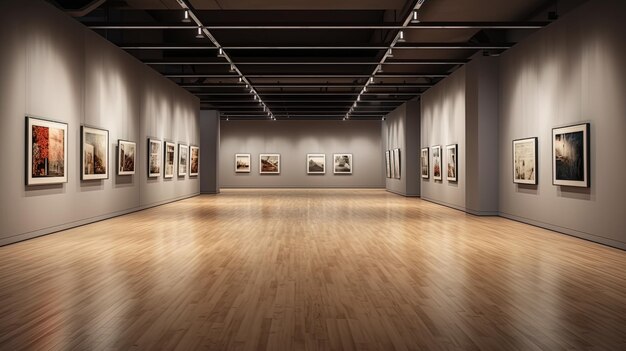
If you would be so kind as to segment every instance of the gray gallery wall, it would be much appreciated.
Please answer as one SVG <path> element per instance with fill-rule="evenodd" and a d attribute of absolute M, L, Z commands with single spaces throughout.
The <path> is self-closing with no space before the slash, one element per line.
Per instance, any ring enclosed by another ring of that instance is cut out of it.
<path fill-rule="evenodd" d="M 626 188 L 624 178 L 626 166 L 622 144 L 626 130 L 626 21 L 626 2 L 619 0 L 594 0 L 586 3 L 504 53 L 500 59 L 500 108 L 499 145 L 500 151 L 499 206 L 501 215 L 626 249 Z M 587 189 L 552 186 L 551 146 L 551 129 L 559 126 L 590 122 L 590 172 L 591 187 Z M 515 185 L 512 181 L 512 139 L 538 136 L 539 151 L 538 186 Z"/>
<path fill-rule="evenodd" d="M 220 188 L 238 187 L 357 187 L 384 188 L 384 165 L 381 136 L 381 121 L 263 121 L 221 121 L 220 136 L 220 157 L 219 162 Z M 259 175 L 259 153 L 281 153 L 281 175 Z M 332 158 L 333 153 L 353 153 L 353 175 L 333 175 Z M 306 157 L 308 153 L 326 153 L 326 175 L 306 175 Z M 251 173 L 235 173 L 234 158 L 236 153 L 251 153 Z"/>
<path fill-rule="evenodd" d="M 199 194 L 199 182 L 198 178 L 147 179 L 147 138 L 151 137 L 183 143 L 200 145 L 198 120 L 199 102 L 196 98 L 49 4 L 43 1 L 27 0 L 3 0 L 0 4 L 0 125 L 0 142 L 2 170 L 0 174 L 0 244 L 5 244 L 151 206 Z M 68 123 L 68 182 L 61 185 L 25 186 L 25 115 L 36 116 Z M 80 181 L 80 128 L 81 124 L 109 130 L 109 179 L 96 181 Z M 115 176 L 116 146 L 118 138 L 135 141 L 138 147 L 135 176 Z"/>
<path fill-rule="evenodd" d="M 433 180 L 432 173 L 433 166 L 432 161 L 432 150 L 430 154 L 430 179 L 422 179 L 421 186 L 421 198 L 462 210 L 466 209 L 465 153 L 466 113 L 466 67 L 459 69 L 423 94 L 421 100 L 421 147 L 430 147 L 440 144 L 442 152 L 442 172 L 443 180 Z M 458 167 L 457 182 L 450 182 L 446 180 L 445 167 L 445 146 L 449 144 L 458 144 Z"/>
<path fill-rule="evenodd" d="M 200 150 L 201 154 L 201 166 L 204 165 L 200 173 L 200 190 L 202 194 L 215 194 L 219 193 L 219 169 L 218 165 L 220 145 L 220 120 L 219 111 L 213 110 L 202 110 L 200 113 L 200 133 L 202 141 Z"/>
<path fill-rule="evenodd" d="M 409 101 L 387 114 L 382 126 L 383 151 L 400 148 L 401 167 L 400 170 L 401 175 L 400 179 L 392 178 L 386 178 L 385 183 L 386 189 L 391 192 L 406 196 L 420 196 L 420 190 L 419 169 L 420 161 L 419 157 L 420 141 L 420 103 L 417 101 Z"/>

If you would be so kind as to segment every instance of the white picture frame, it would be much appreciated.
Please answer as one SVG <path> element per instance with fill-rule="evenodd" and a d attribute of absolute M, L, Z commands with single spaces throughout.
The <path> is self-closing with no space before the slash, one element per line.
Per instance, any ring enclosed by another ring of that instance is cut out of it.
<path fill-rule="evenodd" d="M 513 161 L 513 182 L 516 184 L 524 184 L 537 185 L 538 179 L 538 137 L 531 137 L 529 138 L 517 139 L 512 141 Z"/>
<path fill-rule="evenodd" d="M 163 155 L 161 151 L 162 141 L 158 139 L 150 138 L 148 140 L 148 146 L 147 155 L 148 153 L 147 162 L 147 166 L 148 178 L 158 178 L 161 174 L 162 163 Z"/>
<path fill-rule="evenodd" d="M 458 182 L 458 144 L 451 144 L 446 146 L 446 175 L 447 173 L 446 179 L 450 182 Z"/>
<path fill-rule="evenodd" d="M 189 158 L 188 154 L 189 150 L 188 146 L 185 144 L 178 144 L 178 177 L 185 177 L 187 174 L 187 170 Z"/>
<path fill-rule="evenodd" d="M 196 177 L 199 175 L 200 161 L 200 149 L 198 146 L 192 145 L 189 148 L 189 176 L 192 177 Z"/>
<path fill-rule="evenodd" d="M 178 161 L 176 155 L 176 144 L 168 141 L 164 141 L 163 146 L 164 144 L 163 155 L 163 175 L 164 179 L 173 179 L 176 172 L 176 165 Z"/>
<path fill-rule="evenodd" d="M 333 155 L 333 173 L 336 174 L 351 175 L 353 172 L 353 155 L 350 153 L 337 153 Z"/>
<path fill-rule="evenodd" d="M 280 154 L 265 153 L 259 155 L 259 174 L 280 174 Z"/>
<path fill-rule="evenodd" d="M 442 168 L 441 145 L 436 145 L 431 147 L 432 154 L 433 168 L 433 180 L 437 180 L 440 181 L 443 179 L 442 175 L 443 171 Z"/>
<path fill-rule="evenodd" d="M 84 126 L 81 126 L 81 180 L 104 180 L 109 178 L 109 132 L 108 130 Z"/>
<path fill-rule="evenodd" d="M 584 123 L 552 129 L 552 151 L 553 185 L 558 186 L 581 187 L 585 188 L 590 186 L 589 174 L 590 172 L 590 141 L 589 139 L 590 123 Z"/>
<path fill-rule="evenodd" d="M 135 142 L 119 139 L 118 138 L 117 155 L 117 175 L 119 176 L 134 175 L 135 173 L 137 161 L 137 147 Z"/>
<path fill-rule="evenodd" d="M 307 174 L 325 174 L 326 168 L 326 154 L 307 154 L 307 162 L 306 164 Z"/>
<path fill-rule="evenodd" d="M 60 122 L 30 116 L 26 116 L 26 186 L 53 184 L 68 183 L 68 123 Z M 46 149 L 42 158 L 41 147 Z"/>
<path fill-rule="evenodd" d="M 235 154 L 235 173 L 250 173 L 251 171 L 251 154 Z"/>

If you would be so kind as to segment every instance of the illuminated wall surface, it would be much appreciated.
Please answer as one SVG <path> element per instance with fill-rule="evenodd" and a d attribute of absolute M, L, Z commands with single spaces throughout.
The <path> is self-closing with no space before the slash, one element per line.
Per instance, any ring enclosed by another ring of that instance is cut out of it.
<path fill-rule="evenodd" d="M 626 49 L 624 45 L 626 2 L 615 0 L 598 0 L 587 2 L 547 27 L 531 35 L 498 58 L 475 57 L 470 63 L 426 92 L 422 97 L 422 147 L 455 143 L 459 145 L 459 183 L 422 181 L 421 194 L 423 198 L 473 213 L 500 215 L 617 247 L 626 248 L 626 189 L 625 182 L 626 166 L 621 145 L 626 128 Z M 590 122 L 590 188 L 578 188 L 552 185 L 552 128 Z M 538 136 L 538 185 L 513 184 L 512 140 Z"/>
<path fill-rule="evenodd" d="M 56 230 L 197 194 L 200 189 L 199 178 L 181 178 L 148 180 L 146 174 L 147 137 L 200 145 L 198 119 L 199 101 L 191 95 L 71 18 L 43 1 L 0 1 L 0 145 L 1 154 L 0 189 L 1 196 L 0 227 L 0 245 L 52 232 Z M 25 115 L 30 115 L 68 123 L 68 183 L 57 185 L 25 186 Z M 81 124 L 109 130 L 109 179 L 97 181 L 80 181 L 80 128 Z M 138 150 L 136 174 L 132 176 L 115 176 L 115 149 L 118 139 L 136 141 Z"/>

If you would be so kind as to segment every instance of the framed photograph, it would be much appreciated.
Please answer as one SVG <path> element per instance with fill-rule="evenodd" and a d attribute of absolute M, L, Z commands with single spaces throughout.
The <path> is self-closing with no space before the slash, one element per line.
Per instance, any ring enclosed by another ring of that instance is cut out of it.
<path fill-rule="evenodd" d="M 421 176 L 424 180 L 429 178 L 429 148 L 427 147 L 421 149 Z"/>
<path fill-rule="evenodd" d="M 353 168 L 352 159 L 353 158 L 352 154 L 334 154 L 333 156 L 334 174 L 352 174 L 352 166 Z"/>
<path fill-rule="evenodd" d="M 393 155 L 394 163 L 393 161 L 394 171 L 394 178 L 399 179 L 401 178 L 401 165 L 400 150 L 401 149 L 397 148 L 393 150 Z"/>
<path fill-rule="evenodd" d="M 589 135 L 590 123 L 586 123 L 558 128 L 552 129 L 553 161 L 553 185 L 569 186 L 576 187 L 590 187 L 589 174 L 589 169 L 590 165 L 589 158 Z"/>
<path fill-rule="evenodd" d="M 117 175 L 135 175 L 136 148 L 136 143 L 124 140 L 118 140 L 117 155 Z"/>
<path fill-rule="evenodd" d="M 175 169 L 175 159 L 176 161 L 175 153 L 176 145 L 175 143 L 164 141 L 164 179 L 170 179 L 174 177 Z"/>
<path fill-rule="evenodd" d="M 148 139 L 148 178 L 156 178 L 160 176 L 161 172 L 162 155 L 161 152 L 161 140 L 153 139 Z"/>
<path fill-rule="evenodd" d="M 183 177 L 187 174 L 188 160 L 188 146 L 183 144 L 178 144 L 178 175 L 179 177 Z"/>
<path fill-rule="evenodd" d="M 198 176 L 199 172 L 199 147 L 195 146 L 190 146 L 190 163 L 189 176 Z"/>
<path fill-rule="evenodd" d="M 108 169 L 108 152 L 109 134 L 108 130 L 81 126 L 81 180 L 95 180 L 108 179 L 109 174 Z"/>
<path fill-rule="evenodd" d="M 432 146 L 432 150 L 433 168 L 433 179 L 436 180 L 442 180 L 441 159 L 441 146 L 439 145 L 435 145 L 437 146 Z"/>
<path fill-rule="evenodd" d="M 33 117 L 26 117 L 26 185 L 37 185 L 65 183 L 68 181 L 67 174 L 67 141 L 68 125 L 65 123 L 51 121 Z"/>
<path fill-rule="evenodd" d="M 280 154 L 259 154 L 259 168 L 260 174 L 280 174 Z"/>
<path fill-rule="evenodd" d="M 520 184 L 530 184 L 537 185 L 537 176 L 538 142 L 538 138 L 536 137 L 513 140 L 513 182 Z"/>
<path fill-rule="evenodd" d="M 307 174 L 325 174 L 325 160 L 326 162 L 325 154 L 307 154 Z"/>
<path fill-rule="evenodd" d="M 238 173 L 250 173 L 251 171 L 251 155 L 249 154 L 236 154 L 235 157 L 235 172 Z"/>
<path fill-rule="evenodd" d="M 457 182 L 458 162 L 458 145 L 456 144 L 446 145 L 446 151 L 447 173 L 447 180 L 453 182 Z"/>
<path fill-rule="evenodd" d="M 390 150 L 388 150 L 385 152 L 386 168 L 386 176 L 387 178 L 391 178 L 391 161 Z"/>

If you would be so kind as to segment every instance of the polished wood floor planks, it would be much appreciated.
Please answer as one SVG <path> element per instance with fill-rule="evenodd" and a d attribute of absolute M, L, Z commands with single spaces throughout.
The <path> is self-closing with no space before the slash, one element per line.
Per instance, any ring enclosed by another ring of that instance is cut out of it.
<path fill-rule="evenodd" d="M 477 217 L 417 199 L 400 197 L 380 190 L 356 190 L 253 189 L 224 191 L 221 195 L 197 197 L 0 248 L 0 350 L 34 349 L 77 350 L 133 349 L 152 350 L 495 350 L 626 349 L 626 252 L 504 219 L 493 217 Z"/>

